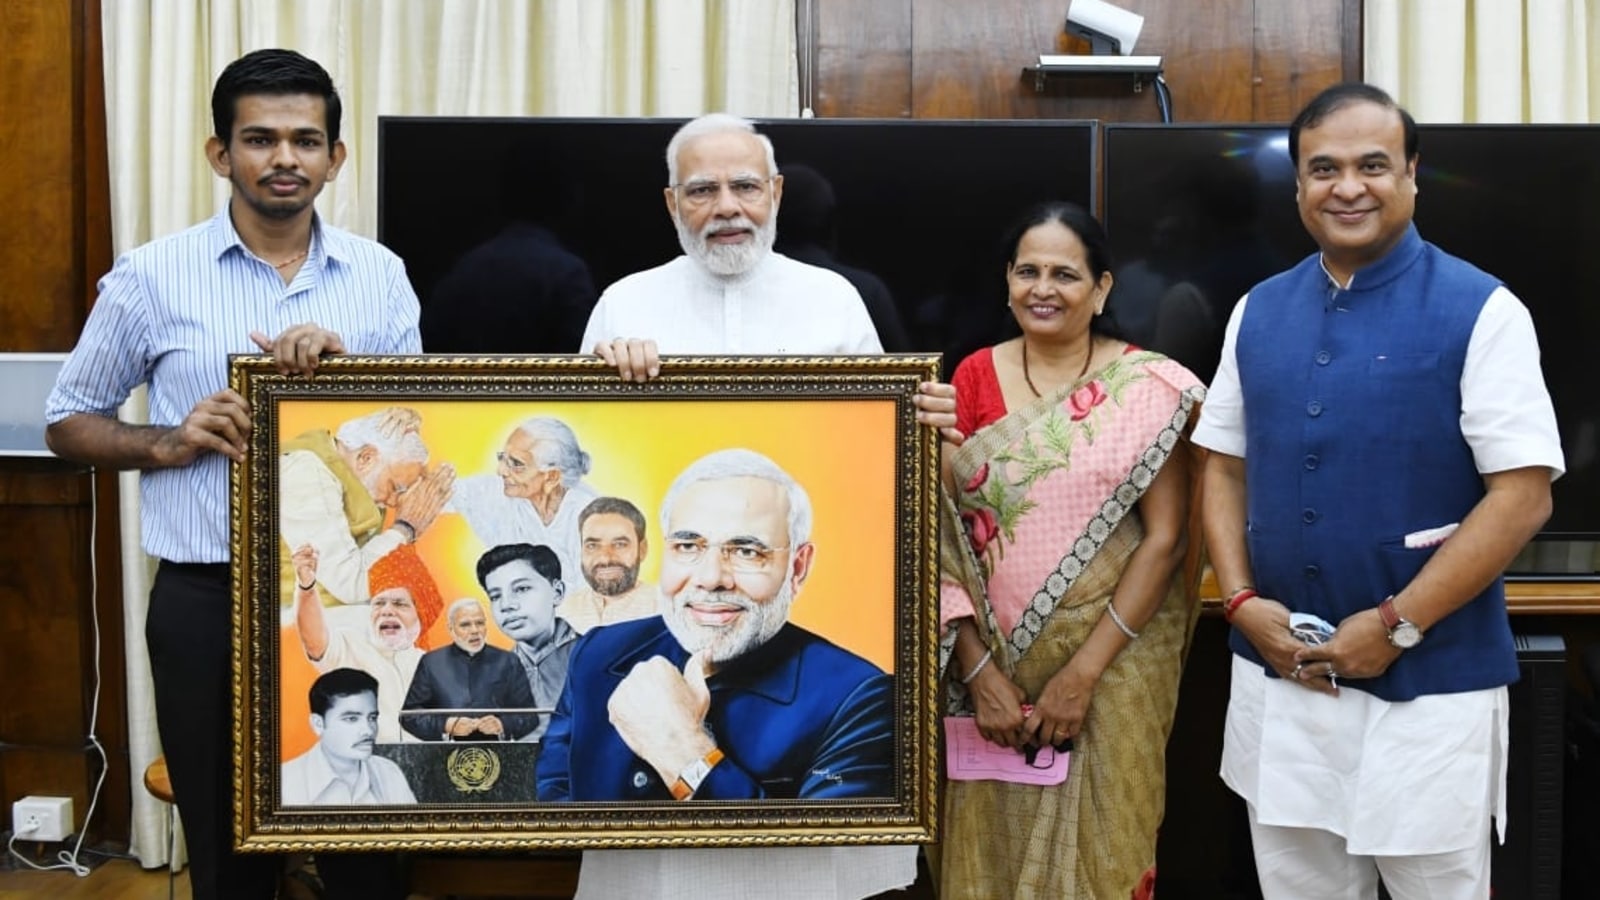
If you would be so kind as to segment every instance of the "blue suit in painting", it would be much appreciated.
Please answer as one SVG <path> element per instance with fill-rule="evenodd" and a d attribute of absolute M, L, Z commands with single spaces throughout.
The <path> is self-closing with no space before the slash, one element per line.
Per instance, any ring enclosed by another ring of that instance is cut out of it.
<path fill-rule="evenodd" d="M 893 679 L 873 664 L 797 626 L 786 624 L 770 641 L 742 657 L 723 664 L 709 678 L 710 705 L 705 724 L 725 758 L 712 768 L 693 798 L 715 800 L 766 798 L 824 799 L 890 797 L 894 792 L 894 726 Z M 573 648 L 565 687 L 544 741 L 536 769 L 539 801 L 671 800 L 669 788 L 650 765 L 631 751 L 608 720 L 608 698 L 636 664 L 660 655 L 681 669 L 689 657 L 659 615 L 590 630 Z"/>

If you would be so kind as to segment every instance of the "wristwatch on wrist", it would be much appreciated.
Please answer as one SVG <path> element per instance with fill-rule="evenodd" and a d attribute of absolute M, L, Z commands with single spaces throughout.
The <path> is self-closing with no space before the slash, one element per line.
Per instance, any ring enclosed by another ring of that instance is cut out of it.
<path fill-rule="evenodd" d="M 693 762 L 680 772 L 678 778 L 669 788 L 674 799 L 680 801 L 689 799 L 700 787 L 711 771 L 725 756 L 719 748 L 715 748 Z"/>
<path fill-rule="evenodd" d="M 1388 632 L 1388 639 L 1392 646 L 1403 650 L 1415 647 L 1423 640 L 1423 634 L 1420 628 L 1413 623 L 1401 617 L 1393 605 L 1393 595 L 1389 595 L 1377 607 L 1382 621 Z"/>

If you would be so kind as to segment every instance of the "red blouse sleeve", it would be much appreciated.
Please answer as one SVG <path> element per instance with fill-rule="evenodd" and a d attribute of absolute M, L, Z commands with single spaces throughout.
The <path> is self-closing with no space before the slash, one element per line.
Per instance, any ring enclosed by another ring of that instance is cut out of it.
<path fill-rule="evenodd" d="M 956 392 L 957 428 L 966 436 L 1004 417 L 1007 412 L 994 366 L 992 348 L 984 348 L 972 354 L 959 364 L 951 380 Z"/>

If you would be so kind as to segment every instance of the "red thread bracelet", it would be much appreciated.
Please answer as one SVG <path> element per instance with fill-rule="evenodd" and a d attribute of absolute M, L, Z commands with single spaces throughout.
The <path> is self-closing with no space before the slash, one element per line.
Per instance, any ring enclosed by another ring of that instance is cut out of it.
<path fill-rule="evenodd" d="M 1251 587 L 1246 587 L 1240 589 L 1230 596 L 1223 608 L 1224 620 L 1230 623 L 1239 607 L 1249 600 L 1258 596 L 1257 592 Z"/>

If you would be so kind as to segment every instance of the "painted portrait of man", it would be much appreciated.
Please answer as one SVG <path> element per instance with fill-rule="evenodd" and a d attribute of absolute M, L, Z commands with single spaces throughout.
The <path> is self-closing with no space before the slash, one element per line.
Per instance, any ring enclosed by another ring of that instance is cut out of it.
<path fill-rule="evenodd" d="M 592 630 L 573 647 L 565 689 L 545 739 L 537 770 L 539 800 L 830 799 L 887 796 L 893 792 L 893 679 L 876 665 L 789 621 L 819 552 L 811 540 L 812 508 L 806 490 L 770 458 L 750 450 L 729 449 L 711 453 L 688 466 L 671 484 L 661 507 L 661 614 Z"/>

